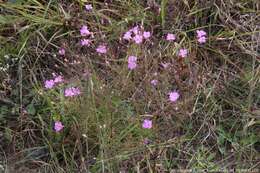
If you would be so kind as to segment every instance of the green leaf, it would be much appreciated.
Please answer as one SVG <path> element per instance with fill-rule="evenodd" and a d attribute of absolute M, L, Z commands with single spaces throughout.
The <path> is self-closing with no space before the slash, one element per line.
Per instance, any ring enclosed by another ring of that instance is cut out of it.
<path fill-rule="evenodd" d="M 26 107 L 26 109 L 28 113 L 28 114 L 35 115 L 36 114 L 36 110 L 33 104 L 32 103 L 30 104 Z"/>

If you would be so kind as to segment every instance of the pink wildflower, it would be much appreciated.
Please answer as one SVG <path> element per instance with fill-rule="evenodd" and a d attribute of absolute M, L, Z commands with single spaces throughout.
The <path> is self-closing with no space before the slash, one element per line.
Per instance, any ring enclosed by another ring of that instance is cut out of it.
<path fill-rule="evenodd" d="M 54 78 L 54 83 L 61 83 L 65 80 L 63 80 L 63 76 L 59 75 Z"/>
<path fill-rule="evenodd" d="M 90 40 L 88 39 L 82 39 L 80 42 L 81 46 L 89 46 L 90 44 Z"/>
<path fill-rule="evenodd" d="M 183 58 L 187 57 L 188 51 L 187 49 L 180 49 L 179 54 L 178 55 Z"/>
<path fill-rule="evenodd" d="M 139 35 L 135 35 L 134 38 L 133 38 L 136 44 L 141 44 L 143 40 L 143 36 L 138 34 Z"/>
<path fill-rule="evenodd" d="M 166 40 L 170 41 L 174 41 L 176 38 L 176 36 L 174 34 L 170 33 L 168 33 L 166 37 Z"/>
<path fill-rule="evenodd" d="M 143 32 L 143 37 L 146 39 L 150 38 L 151 34 L 149 31 L 145 32 L 147 31 Z"/>
<path fill-rule="evenodd" d="M 137 66 L 137 57 L 133 56 L 129 56 L 128 59 L 128 68 L 131 70 L 135 69 Z"/>
<path fill-rule="evenodd" d="M 176 102 L 180 96 L 178 92 L 174 91 L 172 92 L 170 92 L 169 95 L 169 100 L 172 102 Z"/>
<path fill-rule="evenodd" d="M 63 48 L 59 49 L 58 53 L 63 56 L 64 54 L 65 56 L 65 50 L 66 49 Z"/>
<path fill-rule="evenodd" d="M 123 39 L 128 40 L 132 39 L 131 33 L 132 32 L 128 31 L 124 34 Z"/>
<path fill-rule="evenodd" d="M 151 129 L 152 127 L 152 120 L 145 119 L 142 124 L 142 127 L 146 129 Z"/>
<path fill-rule="evenodd" d="M 203 37 L 198 38 L 198 42 L 201 44 L 206 43 L 206 37 L 203 36 Z"/>
<path fill-rule="evenodd" d="M 130 31 L 134 33 L 136 36 L 139 32 L 139 26 L 135 26 L 135 27 L 129 30 Z"/>
<path fill-rule="evenodd" d="M 196 32 L 197 34 L 197 38 L 199 43 L 202 44 L 206 42 L 206 37 L 207 33 L 205 31 L 201 30 L 197 30 Z"/>
<path fill-rule="evenodd" d="M 59 75 L 60 76 L 56 76 L 54 79 L 54 83 L 61 83 L 65 80 L 63 80 L 63 76 Z"/>
<path fill-rule="evenodd" d="M 45 83 L 45 87 L 46 89 L 50 89 L 54 87 L 55 83 L 54 80 L 46 80 Z"/>
<path fill-rule="evenodd" d="M 87 26 L 85 25 L 83 25 L 80 30 L 81 37 L 82 36 L 86 36 L 91 34 L 91 32 L 89 31 Z"/>
<path fill-rule="evenodd" d="M 207 35 L 207 33 L 203 30 L 198 30 L 196 31 L 197 35 L 197 38 L 203 37 Z"/>
<path fill-rule="evenodd" d="M 158 80 L 154 79 L 151 81 L 151 83 L 154 87 L 155 86 L 158 84 Z"/>
<path fill-rule="evenodd" d="M 86 6 L 85 4 L 85 8 L 87 11 L 91 11 L 93 8 L 91 4 L 87 4 Z"/>
<path fill-rule="evenodd" d="M 63 122 L 57 121 L 55 121 L 54 126 L 54 130 L 57 132 L 61 131 L 64 127 L 65 126 L 61 123 Z"/>
<path fill-rule="evenodd" d="M 103 54 L 107 53 L 107 49 L 105 45 L 99 45 L 96 49 L 97 52 L 101 54 Z"/>
<path fill-rule="evenodd" d="M 71 97 L 76 96 L 80 94 L 81 94 L 81 93 L 80 89 L 75 87 L 73 87 L 65 89 L 65 94 L 63 94 L 67 97 Z"/>

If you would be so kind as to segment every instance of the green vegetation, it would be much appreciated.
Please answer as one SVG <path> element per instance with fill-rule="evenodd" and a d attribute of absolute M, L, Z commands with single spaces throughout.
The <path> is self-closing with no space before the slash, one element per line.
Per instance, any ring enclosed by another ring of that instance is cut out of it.
<path fill-rule="evenodd" d="M 224 1 L 176 0 L 108 0 L 104 2 L 96 0 L 46 0 L 9 0 L 0 4 L 0 171 L 23 173 L 37 172 L 44 173 L 111 172 L 163 172 L 192 170 L 196 172 L 230 172 L 235 169 L 239 172 L 259 172 L 260 168 L 259 156 L 260 146 L 260 54 L 260 30 L 259 26 L 260 6 L 256 0 L 228 0 Z M 151 32 L 151 37 L 138 44 L 124 40 L 123 35 L 130 29 L 137 25 L 143 27 L 143 30 Z M 82 46 L 80 30 L 85 24 L 93 34 L 90 46 Z M 64 81 L 51 89 L 46 89 L 44 84 L 55 74 L 62 74 Z M 81 94 L 75 97 L 65 97 L 64 90 L 70 87 L 79 87 Z M 207 42 L 199 45 L 196 35 L 196 30 L 204 30 L 207 34 Z M 128 66 L 128 57 L 132 55 L 137 57 L 137 67 L 131 71 Z M 168 93 L 172 91 L 178 91 L 180 98 L 174 103 L 170 101 Z M 104 43 L 108 50 L 106 54 L 97 53 L 95 48 Z M 59 132 L 55 131 L 54 125 L 59 120 L 65 127 Z M 182 59 L 178 54 L 181 48 L 187 49 L 189 55 Z M 142 124 L 145 119 L 152 120 L 152 128 L 143 128 Z M 168 32 L 176 35 L 175 42 L 165 39 Z M 85 10 L 85 4 L 92 4 L 93 10 Z M 66 52 L 64 56 L 58 53 L 62 47 Z M 152 80 L 159 80 L 157 85 L 150 84 Z M 170 67 L 163 67 L 167 62 Z"/>

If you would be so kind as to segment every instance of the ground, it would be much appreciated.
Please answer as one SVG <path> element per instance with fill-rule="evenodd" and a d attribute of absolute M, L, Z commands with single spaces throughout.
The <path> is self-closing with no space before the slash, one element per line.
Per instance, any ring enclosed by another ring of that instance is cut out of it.
<path fill-rule="evenodd" d="M 211 0 L 107 0 L 103 1 L 93 0 L 50 0 L 46 1 L 36 0 L 9 0 L 0 4 L 0 125 L 0 172 L 44 172 L 48 173 L 89 172 L 229 172 L 259 172 L 260 166 L 259 152 L 260 148 L 260 54 L 260 4 L 255 0 L 229 0 L 225 1 Z"/>

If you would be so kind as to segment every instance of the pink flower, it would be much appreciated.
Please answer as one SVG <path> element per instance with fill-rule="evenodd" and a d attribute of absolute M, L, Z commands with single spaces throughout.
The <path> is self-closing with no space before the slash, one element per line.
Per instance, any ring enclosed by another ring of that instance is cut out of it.
<path fill-rule="evenodd" d="M 206 42 L 206 37 L 207 33 L 205 31 L 201 30 L 197 30 L 196 32 L 197 34 L 197 38 L 199 43 L 202 44 Z"/>
<path fill-rule="evenodd" d="M 152 127 L 152 120 L 145 119 L 142 124 L 142 127 L 146 129 L 151 129 Z"/>
<path fill-rule="evenodd" d="M 86 6 L 85 4 L 85 8 L 87 11 L 91 11 L 93 8 L 91 4 L 87 4 Z"/>
<path fill-rule="evenodd" d="M 203 36 L 203 37 L 198 38 L 198 42 L 201 44 L 206 43 L 206 37 Z"/>
<path fill-rule="evenodd" d="M 135 27 L 129 30 L 129 31 L 134 33 L 136 36 L 139 32 L 139 26 L 135 26 Z"/>
<path fill-rule="evenodd" d="M 64 81 L 63 76 L 59 75 L 54 78 L 54 83 L 62 83 Z"/>
<path fill-rule="evenodd" d="M 168 33 L 166 37 L 166 40 L 170 41 L 174 41 L 176 38 L 176 36 L 174 34 L 170 33 Z"/>
<path fill-rule="evenodd" d="M 207 35 L 207 33 L 203 30 L 198 30 L 196 31 L 197 35 L 197 38 L 203 37 Z"/>
<path fill-rule="evenodd" d="M 83 25 L 80 30 L 81 37 L 82 36 L 86 36 L 91 34 L 91 32 L 89 31 L 87 26 L 85 25 Z"/>
<path fill-rule="evenodd" d="M 103 54 L 107 53 L 107 49 L 105 45 L 99 45 L 96 49 L 97 52 L 101 54 Z"/>
<path fill-rule="evenodd" d="M 90 44 L 90 40 L 88 39 L 82 39 L 80 42 L 81 46 L 89 46 Z"/>
<path fill-rule="evenodd" d="M 183 58 L 187 57 L 188 51 L 187 49 L 180 49 L 179 54 L 178 55 Z"/>
<path fill-rule="evenodd" d="M 154 79 L 151 81 L 151 83 L 154 87 L 155 86 L 158 84 L 158 80 Z"/>
<path fill-rule="evenodd" d="M 54 80 L 46 80 L 45 83 L 45 87 L 46 89 L 50 89 L 54 87 L 55 83 Z"/>
<path fill-rule="evenodd" d="M 143 40 L 143 36 L 138 34 L 139 35 L 135 35 L 134 38 L 133 38 L 136 44 L 141 44 Z"/>
<path fill-rule="evenodd" d="M 70 87 L 70 88 L 65 89 L 65 94 L 63 94 L 67 97 L 71 97 L 76 96 L 80 94 L 81 94 L 81 92 L 79 88 L 74 87 Z"/>
<path fill-rule="evenodd" d="M 143 32 L 143 37 L 146 39 L 150 38 L 151 34 L 149 31 L 145 32 L 147 31 Z"/>
<path fill-rule="evenodd" d="M 178 92 L 174 91 L 172 92 L 170 92 L 169 95 L 169 100 L 172 102 L 176 102 L 180 96 Z"/>
<path fill-rule="evenodd" d="M 65 50 L 66 49 L 63 48 L 59 49 L 58 53 L 63 56 L 64 54 L 65 56 Z"/>
<path fill-rule="evenodd" d="M 57 132 L 61 131 L 64 127 L 62 123 L 63 122 L 57 121 L 55 121 L 54 126 L 54 130 Z"/>
<path fill-rule="evenodd" d="M 131 40 L 132 38 L 131 33 L 132 32 L 128 31 L 124 34 L 123 39 L 127 40 Z"/>
<path fill-rule="evenodd" d="M 128 68 L 131 70 L 135 69 L 137 66 L 137 57 L 133 56 L 129 56 L 128 59 Z"/>

